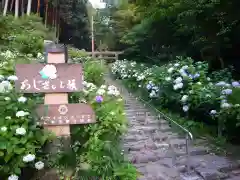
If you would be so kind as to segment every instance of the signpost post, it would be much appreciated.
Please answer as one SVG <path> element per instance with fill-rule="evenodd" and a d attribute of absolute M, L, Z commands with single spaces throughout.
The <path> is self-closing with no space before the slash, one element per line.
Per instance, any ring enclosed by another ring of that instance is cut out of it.
<path fill-rule="evenodd" d="M 47 64 L 16 64 L 16 75 L 18 78 L 15 85 L 16 89 L 17 90 L 24 93 L 45 93 L 44 101 L 44 105 L 39 105 L 36 111 L 39 116 L 39 123 L 43 125 L 47 129 L 51 131 L 57 135 L 55 136 L 65 136 L 70 137 L 70 124 L 84 124 L 95 123 L 95 115 L 90 105 L 82 103 L 76 104 L 68 104 L 68 92 L 76 92 L 82 90 L 83 86 L 82 84 L 83 80 L 83 73 L 81 64 L 67 64 L 67 55 L 65 47 L 59 47 L 53 46 L 49 46 L 46 51 Z"/>

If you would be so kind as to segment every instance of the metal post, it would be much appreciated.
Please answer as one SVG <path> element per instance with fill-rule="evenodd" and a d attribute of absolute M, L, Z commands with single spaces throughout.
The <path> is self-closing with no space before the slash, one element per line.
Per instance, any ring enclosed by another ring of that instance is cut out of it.
<path fill-rule="evenodd" d="M 92 57 L 96 57 L 94 55 L 94 18 L 92 14 L 91 27 L 91 31 L 92 35 L 91 33 L 92 43 Z"/>
<path fill-rule="evenodd" d="M 190 172 L 190 164 L 189 160 L 190 156 L 189 151 L 189 137 L 187 133 L 186 136 L 186 159 L 187 163 L 186 161 L 187 166 L 186 164 L 187 168 L 187 172 Z"/>
<path fill-rule="evenodd" d="M 161 131 L 162 126 L 160 113 L 159 115 L 158 113 L 157 119 L 159 123 L 159 127 Z"/>
<path fill-rule="evenodd" d="M 220 118 L 218 121 L 218 137 L 222 137 L 222 124 Z"/>

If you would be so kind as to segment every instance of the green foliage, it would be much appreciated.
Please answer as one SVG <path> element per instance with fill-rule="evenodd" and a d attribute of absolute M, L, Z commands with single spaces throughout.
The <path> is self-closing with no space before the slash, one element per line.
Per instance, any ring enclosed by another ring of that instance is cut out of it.
<path fill-rule="evenodd" d="M 0 19 L 0 23 L 4 24 L 0 28 L 1 33 L 0 34 L 0 41 L 3 49 L 16 50 L 21 53 L 27 54 L 31 54 L 36 57 L 38 53 L 43 51 L 43 40 L 46 39 L 52 39 L 51 34 L 44 26 L 42 23 L 42 19 L 37 16 L 34 15 L 30 16 L 25 16 L 18 19 L 17 19 L 12 16 L 4 16 L 6 17 L 1 16 Z"/>
<path fill-rule="evenodd" d="M 140 90 L 141 94 L 158 107 L 159 106 L 170 111 L 177 111 L 183 116 L 190 117 L 196 121 L 200 121 L 205 123 L 212 127 L 213 127 L 213 134 L 217 132 L 217 126 L 219 126 L 224 136 L 233 142 L 238 141 L 239 132 L 240 108 L 239 89 L 240 85 L 239 82 L 233 80 L 230 73 L 224 73 L 225 78 L 220 77 L 215 74 L 212 75 L 213 79 L 210 79 L 207 72 L 208 68 L 208 64 L 203 62 L 196 62 L 195 64 L 191 58 L 184 58 L 178 57 L 176 61 L 162 66 L 153 66 L 149 68 L 144 65 L 145 64 L 140 65 L 135 62 L 119 61 L 113 64 L 112 69 L 113 74 L 117 77 L 123 79 L 129 88 L 137 90 Z"/>
<path fill-rule="evenodd" d="M 71 59 L 73 63 L 82 63 L 84 68 L 84 78 L 85 78 L 90 82 L 98 86 L 104 84 L 104 72 L 106 71 L 105 66 L 103 61 L 98 59 L 93 58 L 86 54 L 86 52 L 82 50 L 78 50 L 73 48 L 69 48 L 68 52 Z"/>
<path fill-rule="evenodd" d="M 89 49 L 90 49 L 91 45 L 90 40 L 90 24 L 87 11 L 87 0 L 67 0 L 69 1 L 61 0 L 53 0 L 53 4 L 58 1 L 60 8 L 60 15 L 61 23 L 60 21 L 61 31 L 60 36 L 59 38 L 61 42 L 67 44 L 71 44 L 80 49 L 84 48 Z"/>
<path fill-rule="evenodd" d="M 75 140 L 73 146 L 76 153 L 77 163 L 77 169 L 80 170 L 75 172 L 75 179 L 80 179 L 88 177 L 98 177 L 102 179 L 113 179 L 119 178 L 124 180 L 127 179 L 136 179 L 137 174 L 135 168 L 124 160 L 124 155 L 121 149 L 120 144 L 121 136 L 127 129 L 127 123 L 124 112 L 123 103 L 122 99 L 118 95 L 118 91 L 114 92 L 115 87 L 108 87 L 103 85 L 99 89 L 94 85 L 90 83 L 86 83 L 84 93 L 75 94 L 75 100 L 76 96 L 83 102 L 87 102 L 91 104 L 96 114 L 97 119 L 97 123 L 89 126 L 73 127 L 73 139 Z M 102 103 L 96 102 L 96 95 L 100 95 L 103 99 Z"/>
<path fill-rule="evenodd" d="M 177 55 L 187 56 L 197 60 L 206 60 L 210 64 L 209 69 L 214 70 L 226 67 L 230 64 L 235 66 L 236 71 L 239 73 L 239 68 L 237 60 L 239 58 L 238 47 L 238 43 L 240 38 L 239 33 L 240 26 L 239 11 L 237 7 L 239 2 L 236 0 L 229 1 L 225 0 L 215 0 L 211 1 L 203 0 L 150 0 L 142 0 L 138 1 L 129 1 L 129 6 L 120 6 L 114 9 L 109 16 L 111 20 L 108 27 L 116 34 L 114 41 L 121 42 L 121 46 L 117 43 L 114 48 L 122 48 L 127 58 L 138 61 L 152 63 L 167 62 Z M 141 21 L 135 21 L 136 17 Z M 128 16 L 133 13 L 135 16 Z M 131 21 L 135 23 L 127 23 Z"/>
<path fill-rule="evenodd" d="M 30 178 L 33 173 L 47 166 L 44 162 L 46 157 L 44 150 L 45 145 L 52 139 L 52 136 L 41 127 L 37 123 L 38 118 L 35 113 L 36 106 L 40 103 L 42 104 L 43 102 L 41 95 L 32 94 L 28 95 L 15 92 L 14 82 L 17 78 L 15 75 L 15 65 L 21 63 L 36 63 L 36 57 L 43 49 L 43 40 L 46 38 L 51 37 L 51 33 L 43 26 L 42 21 L 39 17 L 34 15 L 32 16 L 28 16 L 16 19 L 12 16 L 0 17 L 0 40 L 1 44 L 0 63 L 0 93 L 1 91 L 0 102 L 1 106 L 0 129 L 1 138 L 0 143 L 0 179 L 15 179 L 18 177 L 25 178 L 27 177 L 23 177 L 25 171 L 28 171 L 28 178 Z"/>
<path fill-rule="evenodd" d="M 41 127 L 37 125 L 37 117 L 35 113 L 34 114 L 37 103 L 42 103 L 42 98 L 39 96 L 30 95 L 26 95 L 15 92 L 14 87 L 14 81 L 18 78 L 12 74 L 14 74 L 14 67 L 15 63 L 21 62 L 29 62 L 30 58 L 26 56 L 22 55 L 18 53 L 12 53 L 10 50 L 5 52 L 1 53 L 0 86 L 0 109 L 1 113 L 0 122 L 0 176 L 1 179 L 7 179 L 8 176 L 12 175 L 21 176 L 22 169 L 27 169 L 32 171 L 39 168 L 38 164 L 44 166 L 43 160 L 44 158 L 42 149 L 45 145 L 50 139 L 50 134 L 44 131 Z"/>
<path fill-rule="evenodd" d="M 105 67 L 102 65 L 100 61 L 90 61 L 90 60 L 84 63 L 84 77 L 90 81 L 88 82 L 91 82 L 98 86 L 104 83 L 104 77 Z"/>
<path fill-rule="evenodd" d="M 85 51 L 83 50 L 79 50 L 75 48 L 71 47 L 69 47 L 68 50 L 68 54 L 70 58 L 74 60 L 75 59 L 79 58 L 79 59 L 87 57 L 87 55 Z"/>

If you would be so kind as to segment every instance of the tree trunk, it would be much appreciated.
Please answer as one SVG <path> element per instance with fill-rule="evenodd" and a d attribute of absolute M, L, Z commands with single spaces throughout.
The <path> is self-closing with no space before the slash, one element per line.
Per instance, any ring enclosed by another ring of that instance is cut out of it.
<path fill-rule="evenodd" d="M 15 0 L 15 18 L 18 18 L 19 14 L 19 0 Z"/>
<path fill-rule="evenodd" d="M 41 15 L 40 14 L 40 10 L 39 12 L 40 8 L 40 0 L 38 0 L 37 9 L 37 14 Z"/>
<path fill-rule="evenodd" d="M 29 16 L 31 12 L 32 0 L 28 0 L 27 11 L 27 15 Z"/>
<path fill-rule="evenodd" d="M 45 27 L 47 27 L 48 17 L 48 0 L 46 4 L 45 15 Z"/>
<path fill-rule="evenodd" d="M 24 0 L 21 0 L 21 15 L 24 16 Z"/>
<path fill-rule="evenodd" d="M 15 0 L 11 0 L 10 12 L 11 10 L 12 12 L 14 1 Z"/>
<path fill-rule="evenodd" d="M 8 4 L 9 0 L 5 0 L 4 11 L 3 12 L 3 16 L 6 16 L 7 11 L 8 7 Z"/>

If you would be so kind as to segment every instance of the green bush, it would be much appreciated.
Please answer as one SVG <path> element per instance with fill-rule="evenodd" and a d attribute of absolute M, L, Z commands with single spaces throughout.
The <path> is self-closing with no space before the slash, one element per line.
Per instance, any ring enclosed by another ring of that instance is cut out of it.
<path fill-rule="evenodd" d="M 128 87 L 133 88 L 136 90 L 140 90 L 142 95 L 143 95 L 155 105 L 167 109 L 178 112 L 183 116 L 187 116 L 197 121 L 203 122 L 214 128 L 213 130 L 217 132 L 217 126 L 221 127 L 223 135 L 233 142 L 238 141 L 239 143 L 239 132 L 240 128 L 239 124 L 240 116 L 239 82 L 232 79 L 231 74 L 227 70 L 219 71 L 218 73 L 208 74 L 208 64 L 203 62 L 196 62 L 195 64 L 191 58 L 187 58 L 177 57 L 177 61 L 161 66 L 153 66 L 149 68 L 143 64 L 137 64 L 136 62 L 120 61 L 115 62 L 112 67 L 112 71 L 115 76 L 124 80 Z"/>
<path fill-rule="evenodd" d="M 77 58 L 83 59 L 88 57 L 88 56 L 85 51 L 86 50 L 79 50 L 75 48 L 71 47 L 69 47 L 68 50 L 69 57 L 73 59 L 79 59 Z"/>
<path fill-rule="evenodd" d="M 43 40 L 46 39 L 53 39 L 53 34 L 47 29 L 46 29 L 42 23 L 42 19 L 35 15 L 31 15 L 33 16 L 25 16 L 18 19 L 17 19 L 12 16 L 1 16 L 0 19 L 0 24 L 4 25 L 0 27 L 0 40 L 1 46 L 0 46 L 2 49 L 15 50 L 19 51 L 20 53 L 31 54 L 36 57 L 38 52 L 42 52 L 43 48 Z"/>
<path fill-rule="evenodd" d="M 27 169 L 33 171 L 34 167 L 39 170 L 43 168 L 44 164 L 43 160 L 45 157 L 41 155 L 42 153 L 42 149 L 46 143 L 50 140 L 50 134 L 44 131 L 41 127 L 37 125 L 37 117 L 35 113 L 34 113 L 36 106 L 39 102 L 43 103 L 41 97 L 32 95 L 26 95 L 15 92 L 14 87 L 14 82 L 18 78 L 12 74 L 14 74 L 14 64 L 21 61 L 21 57 L 25 62 L 29 62 L 29 58 L 27 56 L 21 55 L 18 53 L 15 54 L 9 51 L 1 53 L 0 86 L 0 112 L 1 110 L 0 124 L 0 179 L 6 179 L 10 176 L 14 177 L 21 176 L 22 169 Z"/>
<path fill-rule="evenodd" d="M 124 111 L 123 102 L 116 87 L 102 85 L 100 88 L 91 83 L 84 82 L 84 88 L 83 92 L 71 94 L 70 103 L 87 102 L 92 106 L 96 114 L 97 123 L 85 126 L 72 126 L 72 137 L 74 140 L 72 146 L 76 155 L 76 169 L 74 179 L 79 180 L 92 177 L 97 177 L 100 179 L 106 179 L 113 180 L 117 179 L 126 180 L 130 180 L 137 179 L 137 173 L 135 167 L 126 161 L 124 159 L 124 153 L 121 148 L 121 136 L 127 131 L 127 123 Z"/>
<path fill-rule="evenodd" d="M 81 50 L 78 50 L 74 48 L 69 48 L 68 51 L 69 56 L 71 59 L 73 63 L 82 63 L 84 70 L 84 78 L 85 78 L 90 82 L 98 86 L 104 84 L 104 76 L 106 69 L 104 63 L 94 58 L 88 56 L 85 51 Z"/>

